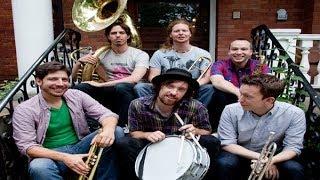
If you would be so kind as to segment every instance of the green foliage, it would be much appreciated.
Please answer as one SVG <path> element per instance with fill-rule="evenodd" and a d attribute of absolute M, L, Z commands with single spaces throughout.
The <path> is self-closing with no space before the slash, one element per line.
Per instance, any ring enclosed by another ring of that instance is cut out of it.
<path fill-rule="evenodd" d="M 18 81 L 17 79 L 13 81 L 10 81 L 6 80 L 2 83 L 4 84 L 0 84 L 0 101 L 7 95 L 16 84 Z"/>

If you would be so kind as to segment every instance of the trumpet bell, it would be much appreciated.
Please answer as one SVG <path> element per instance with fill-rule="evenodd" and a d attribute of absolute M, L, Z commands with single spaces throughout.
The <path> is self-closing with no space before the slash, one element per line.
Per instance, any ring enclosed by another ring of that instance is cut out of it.
<path fill-rule="evenodd" d="M 87 32 L 92 32 L 101 30 L 105 28 L 117 20 L 120 16 L 124 10 L 126 6 L 127 0 L 75 0 L 72 10 L 72 18 L 75 25 L 80 29 Z"/>

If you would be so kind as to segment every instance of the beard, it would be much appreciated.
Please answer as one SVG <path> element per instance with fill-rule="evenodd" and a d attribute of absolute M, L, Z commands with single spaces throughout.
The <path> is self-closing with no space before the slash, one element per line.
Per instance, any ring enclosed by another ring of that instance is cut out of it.
<path fill-rule="evenodd" d="M 164 104 L 169 106 L 173 106 L 179 102 L 181 100 L 179 99 L 168 96 L 161 96 L 163 97 L 159 97 L 159 100 Z"/>

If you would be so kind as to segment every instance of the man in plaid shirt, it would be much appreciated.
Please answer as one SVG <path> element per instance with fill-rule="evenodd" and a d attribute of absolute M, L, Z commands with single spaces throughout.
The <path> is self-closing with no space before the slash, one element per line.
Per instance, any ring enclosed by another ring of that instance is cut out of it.
<path fill-rule="evenodd" d="M 220 143 L 218 139 L 211 135 L 211 126 L 209 122 L 207 109 L 199 101 L 192 99 L 192 95 L 196 92 L 199 87 L 198 81 L 192 79 L 192 75 L 186 70 L 175 68 L 171 68 L 167 72 L 153 78 L 152 82 L 155 89 L 155 95 L 142 97 L 131 102 L 129 109 L 129 124 L 130 136 L 119 139 L 116 143 L 117 151 L 119 154 L 119 160 L 121 175 L 122 175 L 121 179 L 137 179 L 134 170 L 136 158 L 141 150 L 149 143 L 156 143 L 166 138 L 166 135 L 180 135 L 183 131 L 187 132 L 191 132 L 195 135 L 201 135 L 199 143 L 206 148 L 211 159 L 210 168 L 206 178 L 210 177 L 214 158 L 220 148 Z M 176 113 L 186 122 L 182 127 L 178 120 L 173 114 Z"/>

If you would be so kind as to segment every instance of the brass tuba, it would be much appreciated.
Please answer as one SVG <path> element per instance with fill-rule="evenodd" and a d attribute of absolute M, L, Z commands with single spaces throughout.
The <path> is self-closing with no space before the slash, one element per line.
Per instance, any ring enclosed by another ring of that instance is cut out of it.
<path fill-rule="evenodd" d="M 122 22 L 127 25 L 130 29 L 131 33 L 131 38 L 132 40 L 130 46 L 141 48 L 141 40 L 132 20 L 128 14 L 125 10 L 127 0 L 75 0 L 72 10 L 72 18 L 75 25 L 80 29 L 86 32 L 90 32 L 99 31 L 104 29 L 113 23 L 118 20 Z M 107 81 L 107 78 L 104 67 L 98 61 L 97 64 L 93 64 L 87 63 L 82 66 L 79 73 L 78 78 L 81 81 L 89 81 L 93 80 L 100 81 Z M 104 52 L 111 48 L 109 44 L 100 48 L 95 52 L 93 56 L 98 58 Z M 71 59 L 75 59 L 73 56 L 71 56 Z"/>

